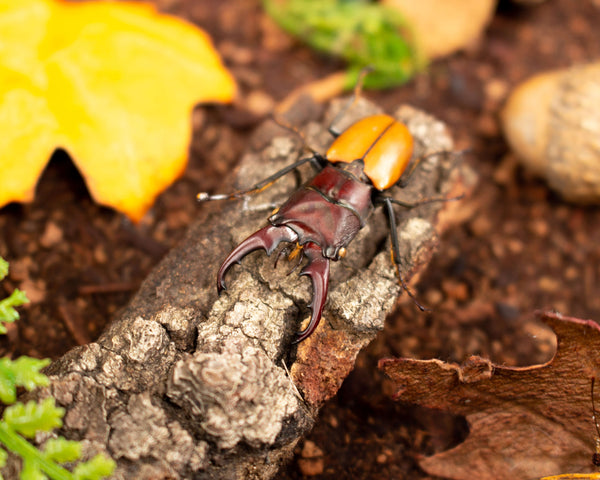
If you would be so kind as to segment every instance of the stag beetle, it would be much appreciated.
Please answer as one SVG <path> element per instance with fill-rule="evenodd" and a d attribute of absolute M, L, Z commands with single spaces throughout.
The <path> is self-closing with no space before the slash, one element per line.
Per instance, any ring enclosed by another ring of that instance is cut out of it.
<path fill-rule="evenodd" d="M 295 243 L 302 254 L 309 260 L 299 274 L 310 276 L 313 289 L 310 322 L 306 329 L 298 333 L 294 343 L 303 341 L 315 330 L 321 318 L 328 291 L 330 260 L 336 261 L 345 256 L 347 246 L 364 226 L 374 208 L 381 205 L 386 211 L 391 232 L 392 258 L 400 284 L 422 311 L 426 310 L 416 299 L 402 278 L 399 266 L 400 253 L 393 204 L 409 208 L 429 202 L 449 199 L 443 198 L 428 198 L 412 204 L 399 201 L 384 193 L 397 184 L 406 170 L 413 154 L 413 138 L 406 125 L 387 114 L 370 115 L 358 121 L 340 133 L 334 127 L 335 123 L 358 97 L 360 90 L 360 81 L 349 103 L 334 119 L 328 129 L 335 139 L 324 156 L 313 150 L 309 157 L 298 160 L 248 189 L 229 194 L 213 195 L 201 191 L 196 198 L 200 201 L 207 201 L 240 198 L 266 189 L 278 179 L 309 161 L 319 173 L 293 193 L 285 203 L 268 218 L 269 224 L 242 241 L 223 262 L 217 274 L 217 288 L 219 293 L 226 288 L 224 278 L 230 267 L 255 250 L 263 249 L 269 257 L 281 242 Z M 407 174 L 408 178 L 421 159 L 417 159 Z"/>

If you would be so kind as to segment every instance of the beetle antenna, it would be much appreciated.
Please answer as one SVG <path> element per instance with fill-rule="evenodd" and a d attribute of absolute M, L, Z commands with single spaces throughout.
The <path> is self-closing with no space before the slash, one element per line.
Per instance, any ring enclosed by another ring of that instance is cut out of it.
<path fill-rule="evenodd" d="M 359 73 L 357 81 L 354 87 L 352 95 L 346 104 L 335 116 L 329 125 L 328 130 L 333 137 L 338 137 L 341 133 L 340 131 L 336 130 L 335 125 L 346 113 L 350 109 L 354 106 L 360 97 L 362 92 L 364 82 L 364 78 L 371 72 L 375 70 L 373 66 L 367 66 L 362 69 Z"/>
<path fill-rule="evenodd" d="M 270 116 L 274 123 L 275 123 L 280 127 L 285 129 L 291 132 L 297 136 L 301 140 L 303 147 L 310 151 L 314 156 L 319 155 L 319 152 L 317 150 L 310 146 L 303 133 L 296 126 L 289 123 L 280 116 L 273 113 Z"/>
<path fill-rule="evenodd" d="M 268 188 L 280 178 L 307 162 L 314 162 L 315 155 L 301 159 L 300 159 L 275 173 L 269 177 L 259 182 L 249 189 L 236 191 L 229 194 L 219 194 L 211 195 L 206 192 L 201 192 L 196 195 L 197 201 L 202 202 L 220 200 L 227 200 L 238 199 L 250 195 L 262 192 Z"/>
<path fill-rule="evenodd" d="M 592 411 L 592 415 L 594 422 L 597 434 L 596 438 L 595 451 L 592 457 L 593 464 L 596 466 L 600 466 L 600 427 L 598 423 L 598 420 L 595 407 L 594 392 L 595 377 L 592 377 L 591 382 L 591 391 Z"/>

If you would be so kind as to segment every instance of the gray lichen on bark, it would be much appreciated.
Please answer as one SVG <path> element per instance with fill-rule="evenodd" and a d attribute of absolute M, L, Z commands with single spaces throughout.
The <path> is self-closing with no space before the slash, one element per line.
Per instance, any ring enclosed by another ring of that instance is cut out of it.
<path fill-rule="evenodd" d="M 238 335 L 234 333 L 228 337 L 220 353 L 200 353 L 183 359 L 177 362 L 169 379 L 168 395 L 171 400 L 189 414 L 216 443 L 220 449 L 230 449 L 242 441 L 255 448 L 269 444 L 273 444 L 281 429 L 282 422 L 297 410 L 299 402 L 283 369 L 276 367 L 262 350 L 248 344 L 244 335 Z"/>

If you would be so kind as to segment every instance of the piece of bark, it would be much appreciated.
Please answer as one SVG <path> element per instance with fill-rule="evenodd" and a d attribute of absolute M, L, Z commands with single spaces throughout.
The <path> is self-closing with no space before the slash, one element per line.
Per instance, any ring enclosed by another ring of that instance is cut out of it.
<path fill-rule="evenodd" d="M 116 479 L 199 478 L 267 479 L 292 455 L 296 443 L 312 426 L 320 405 L 334 394 L 353 366 L 358 351 L 382 329 L 386 314 L 390 312 L 400 291 L 389 256 L 388 225 L 379 208 L 350 246 L 346 259 L 332 264 L 329 297 L 319 329 L 299 346 L 290 344 L 306 317 L 312 293 L 308 278 L 285 274 L 291 267 L 281 260 L 279 269 L 273 269 L 273 259 L 259 252 L 248 256 L 227 274 L 227 292 L 217 297 L 216 272 L 225 257 L 236 244 L 265 224 L 271 208 L 282 203 L 297 186 L 299 178 L 292 173 L 261 194 L 239 201 L 215 203 L 203 207 L 200 220 L 193 224 L 182 244 L 170 253 L 143 283 L 135 298 L 96 342 L 74 349 L 49 367 L 51 386 L 37 395 L 52 394 L 67 411 L 60 434 L 72 439 L 83 440 L 88 456 L 102 451 L 117 461 Z M 231 174 L 238 188 L 246 187 L 295 160 L 302 146 L 299 136 L 268 121 L 256 131 L 237 172 Z M 440 208 L 449 211 L 460 202 L 436 202 L 411 210 L 397 208 L 404 279 L 414 278 L 431 257 L 437 238 L 435 224 Z M 441 154 L 424 159 L 407 187 L 394 193 L 407 202 L 438 194 L 454 196 L 471 188 L 474 177 L 465 167 L 450 168 L 459 162 L 456 156 Z M 443 124 L 414 109 L 402 106 L 395 114 L 407 123 L 416 140 L 416 155 L 452 150 L 452 142 Z M 289 120 L 303 130 L 310 146 L 323 152 L 331 139 L 325 127 L 346 101 L 334 102 L 320 124 L 313 121 L 321 115 L 318 107 L 306 102 L 296 105 Z M 380 109 L 363 100 L 356 103 L 339 123 L 337 128 Z M 309 165 L 300 170 L 304 181 L 311 172 Z"/>

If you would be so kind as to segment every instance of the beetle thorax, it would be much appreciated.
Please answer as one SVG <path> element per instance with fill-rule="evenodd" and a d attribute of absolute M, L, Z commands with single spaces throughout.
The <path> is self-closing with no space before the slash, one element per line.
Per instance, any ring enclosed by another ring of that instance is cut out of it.
<path fill-rule="evenodd" d="M 351 174 L 333 165 L 327 165 L 321 172 L 294 193 L 280 209 L 268 219 L 273 226 L 287 226 L 297 234 L 297 243 L 303 245 L 310 242 L 319 246 L 325 258 L 336 260 L 340 257 L 340 252 L 349 244 L 366 222 L 373 208 L 371 197 L 373 186 L 359 180 Z M 357 163 L 354 168 L 359 168 L 361 163 Z"/>

